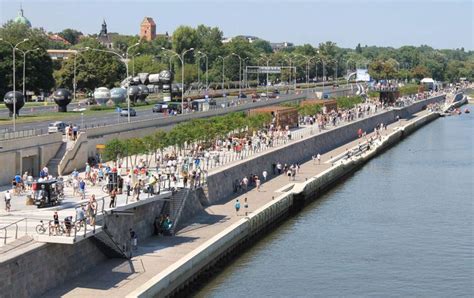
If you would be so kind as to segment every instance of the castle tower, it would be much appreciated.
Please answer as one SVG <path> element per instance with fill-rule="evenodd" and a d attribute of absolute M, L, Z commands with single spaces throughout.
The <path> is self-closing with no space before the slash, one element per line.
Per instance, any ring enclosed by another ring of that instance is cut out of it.
<path fill-rule="evenodd" d="M 156 24 L 152 18 L 150 17 L 145 17 L 142 22 L 140 28 L 140 38 L 145 40 L 150 41 L 156 38 Z"/>

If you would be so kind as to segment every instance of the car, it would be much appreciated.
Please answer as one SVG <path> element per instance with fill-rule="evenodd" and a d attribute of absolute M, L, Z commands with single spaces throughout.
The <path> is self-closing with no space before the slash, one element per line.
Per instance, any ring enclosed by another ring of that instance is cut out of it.
<path fill-rule="evenodd" d="M 275 94 L 280 94 L 279 90 L 277 89 L 276 89 L 272 92 Z"/>
<path fill-rule="evenodd" d="M 159 102 L 157 103 L 153 106 L 152 111 L 154 113 L 161 113 L 165 111 L 167 108 L 168 110 L 168 104 L 164 102 Z"/>
<path fill-rule="evenodd" d="M 57 122 L 50 123 L 48 126 L 48 133 L 53 133 L 62 132 L 63 134 L 65 133 L 65 129 L 67 125 L 67 124 L 61 121 L 55 121 Z"/>
<path fill-rule="evenodd" d="M 241 92 L 239 95 L 239 98 L 247 98 L 247 95 L 245 93 Z"/>
<path fill-rule="evenodd" d="M 131 117 L 136 116 L 136 111 L 132 108 L 130 108 L 130 113 L 129 110 L 126 108 L 125 108 L 121 110 L 120 115 L 121 116 L 126 116 L 128 117 L 129 113 Z"/>
<path fill-rule="evenodd" d="M 267 97 L 272 99 L 277 98 L 278 95 L 276 94 L 277 93 L 271 92 L 267 95 L 269 96 Z"/>
<path fill-rule="evenodd" d="M 259 99 L 260 97 L 258 94 L 254 93 L 251 95 L 252 99 Z"/>

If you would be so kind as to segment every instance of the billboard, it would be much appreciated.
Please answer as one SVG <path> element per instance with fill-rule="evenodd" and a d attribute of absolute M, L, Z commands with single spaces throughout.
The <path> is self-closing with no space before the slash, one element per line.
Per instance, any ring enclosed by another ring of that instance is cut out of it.
<path fill-rule="evenodd" d="M 259 73 L 263 73 L 276 74 L 281 73 L 281 67 L 277 66 L 260 66 L 257 68 L 257 72 Z"/>
<path fill-rule="evenodd" d="M 370 76 L 368 72 L 368 69 L 357 69 L 356 72 L 356 81 L 362 81 L 369 82 L 371 80 Z"/>

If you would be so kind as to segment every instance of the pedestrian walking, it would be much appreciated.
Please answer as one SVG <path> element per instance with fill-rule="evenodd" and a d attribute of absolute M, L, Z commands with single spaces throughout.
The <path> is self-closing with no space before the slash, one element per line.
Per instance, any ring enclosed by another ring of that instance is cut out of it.
<path fill-rule="evenodd" d="M 265 183 L 267 180 L 267 176 L 268 174 L 266 170 L 265 169 L 262 173 L 262 176 Z"/>
<path fill-rule="evenodd" d="M 86 184 L 84 180 L 82 178 L 79 183 L 79 190 L 80 196 L 83 198 L 81 199 L 85 199 L 85 188 Z"/>
<path fill-rule="evenodd" d="M 109 208 L 115 208 L 116 206 L 117 189 L 115 187 L 110 193 L 110 199 Z"/>
<path fill-rule="evenodd" d="M 235 205 L 236 215 L 238 215 L 240 208 L 240 203 L 238 199 L 237 198 L 235 203 L 234 207 Z"/>
<path fill-rule="evenodd" d="M 261 191 L 260 190 L 261 181 L 258 176 L 256 176 L 255 182 L 257 190 L 257 191 Z"/>
<path fill-rule="evenodd" d="M 321 161 L 321 156 L 319 152 L 317 155 L 318 164 L 320 165 Z"/>
<path fill-rule="evenodd" d="M 278 162 L 277 165 L 277 170 L 279 176 L 282 172 L 282 164 Z"/>
<path fill-rule="evenodd" d="M 133 250 L 137 250 L 138 238 L 137 234 L 131 227 L 129 230 L 130 236 L 130 240 L 131 246 Z"/>
<path fill-rule="evenodd" d="M 95 220 L 97 208 L 97 202 L 94 194 L 92 194 L 87 205 L 87 214 L 89 218 L 90 225 L 95 226 Z"/>
<path fill-rule="evenodd" d="M 248 213 L 248 209 L 249 207 L 247 197 L 246 198 L 245 196 L 244 201 L 245 214 L 247 217 Z"/>
<path fill-rule="evenodd" d="M 5 208 L 6 212 L 10 212 L 11 208 L 11 193 L 7 190 L 4 195 L 5 204 Z"/>

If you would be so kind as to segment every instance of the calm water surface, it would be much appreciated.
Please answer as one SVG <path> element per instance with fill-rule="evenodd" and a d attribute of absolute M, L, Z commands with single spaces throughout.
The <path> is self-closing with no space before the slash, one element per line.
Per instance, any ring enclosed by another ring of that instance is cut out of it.
<path fill-rule="evenodd" d="M 436 120 L 419 130 L 399 144 L 368 163 L 364 167 L 303 211 L 290 219 L 233 262 L 198 293 L 198 297 L 306 297 L 361 296 L 474 297 L 473 206 L 474 158 L 474 115 L 470 113 Z M 474 111 L 472 104 L 469 110 Z"/>

